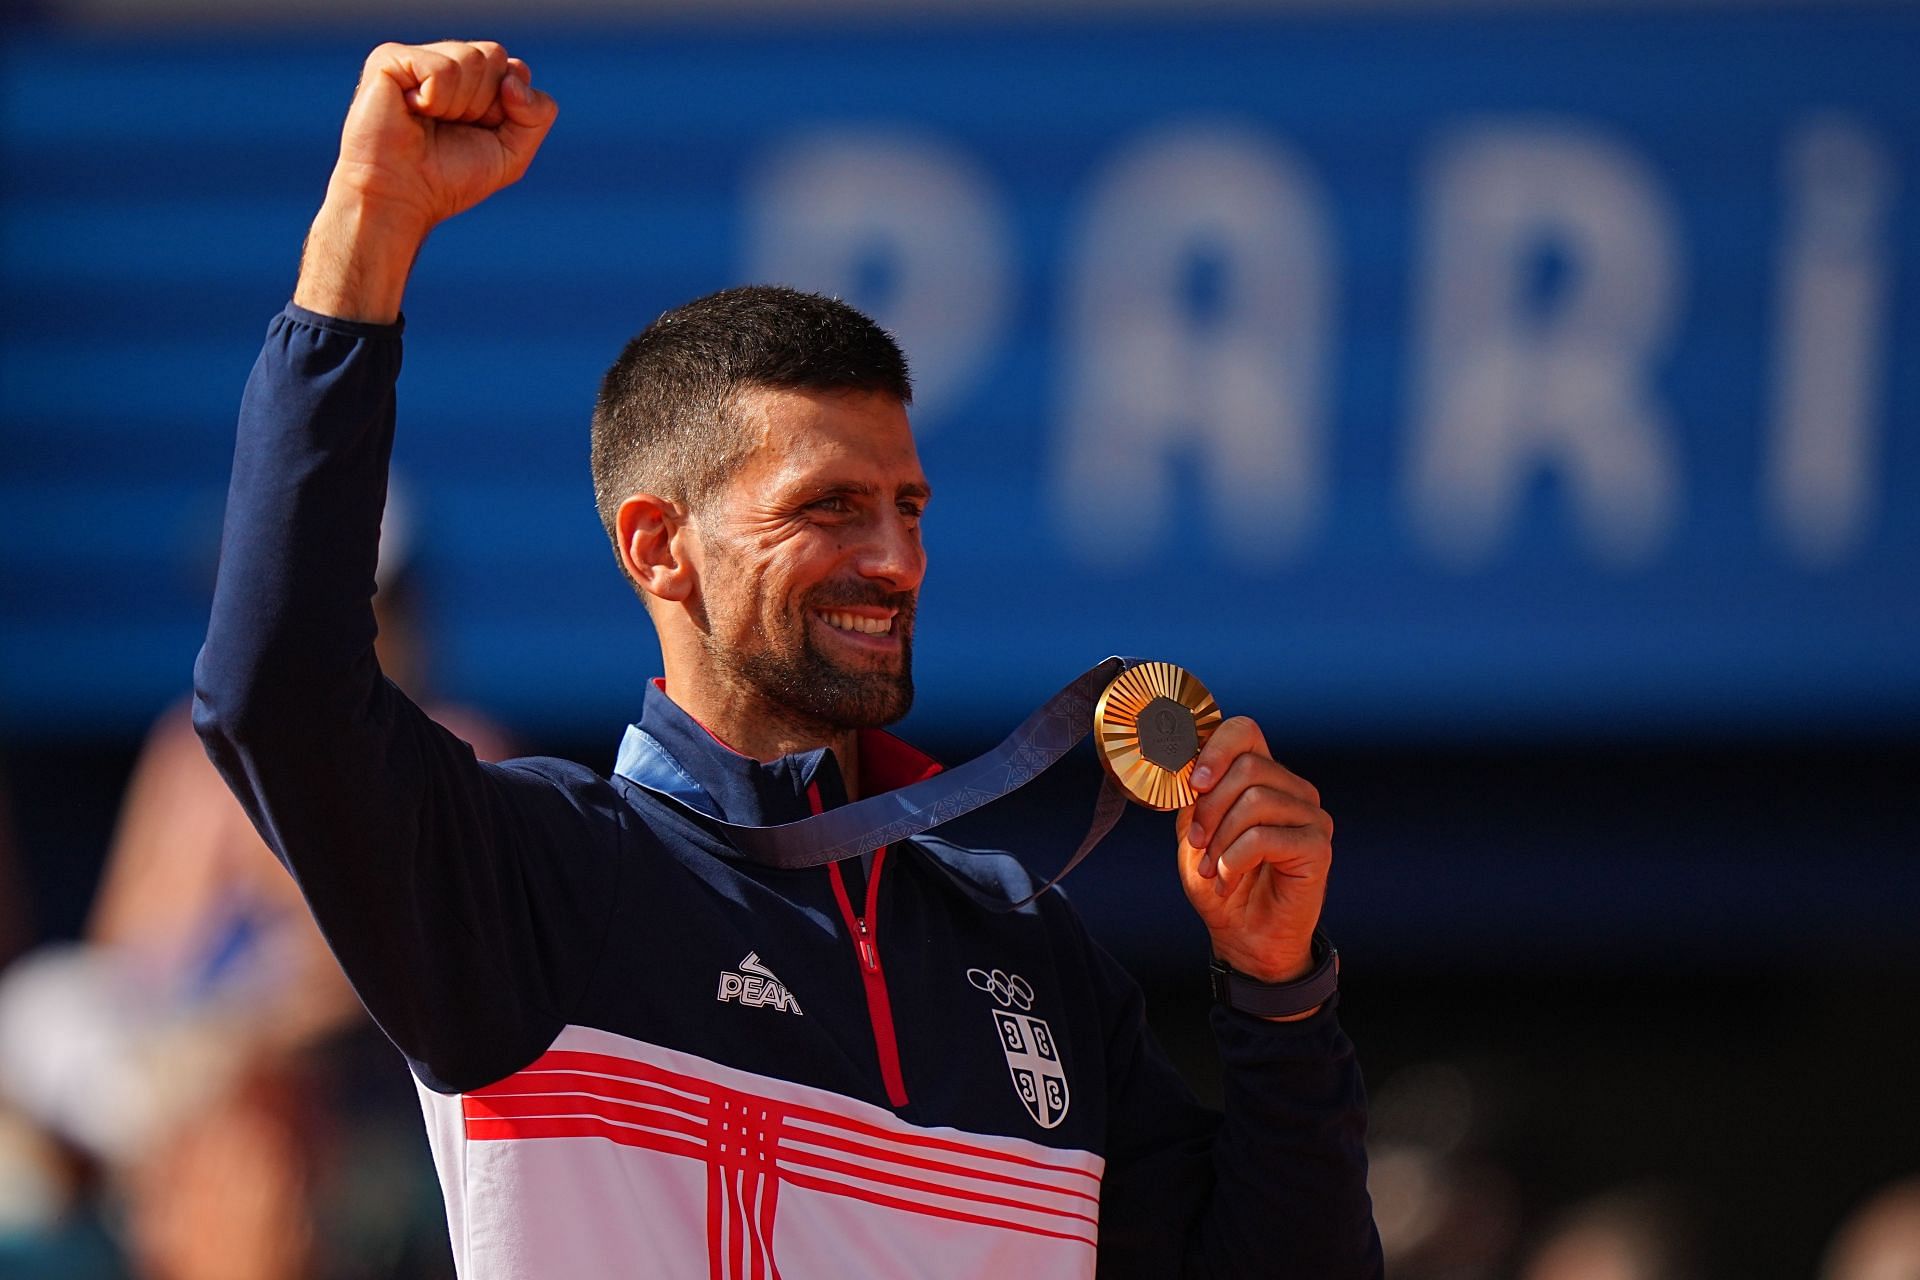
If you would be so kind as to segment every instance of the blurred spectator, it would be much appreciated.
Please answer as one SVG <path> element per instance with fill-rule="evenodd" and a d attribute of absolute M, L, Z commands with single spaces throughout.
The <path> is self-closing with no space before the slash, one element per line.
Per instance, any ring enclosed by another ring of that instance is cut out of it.
<path fill-rule="evenodd" d="M 253 1015 L 227 1031 L 240 1039 L 227 1086 L 207 1098 L 190 1124 L 177 1125 L 134 1163 L 128 1188 L 130 1244 L 143 1273 L 161 1280 L 290 1280 L 326 1269 L 319 1257 L 315 1202 L 339 1149 L 340 1134 L 326 1105 L 327 1083 L 309 1078 L 324 1065 L 308 1050 L 330 1035 L 371 1028 L 291 880 L 261 840 L 203 752 L 183 703 L 156 724 L 135 773 L 89 931 L 91 940 L 127 957 L 189 1001 L 245 1006 Z M 380 661 L 391 679 L 419 694 L 426 679 L 413 580 L 404 570 L 409 526 L 403 509 L 389 501 L 376 601 Z M 435 717 L 490 760 L 507 754 L 502 734 L 468 710 L 433 706 Z"/>
<path fill-rule="evenodd" d="M 1397 1280 L 1487 1280 L 1500 1275 L 1519 1231 L 1519 1199 L 1512 1176 L 1485 1153 L 1487 1114 L 1485 1087 L 1452 1063 L 1432 1063 L 1399 1071 L 1373 1092 L 1369 1184 L 1389 1274 Z"/>
<path fill-rule="evenodd" d="M 1896 1183 L 1876 1194 L 1844 1221 L 1830 1245 L 1821 1270 L 1821 1280 L 1920 1280 L 1920 1176 Z"/>
<path fill-rule="evenodd" d="M 0 1280 L 123 1280 L 125 1273 L 118 1252 L 90 1204 L 95 1170 L 83 1157 L 22 1116 L 0 1105 Z"/>
<path fill-rule="evenodd" d="M 397 1147 L 381 1135 L 411 1120 L 413 1095 L 392 1052 L 367 1054 L 359 1046 L 379 1039 L 312 921 L 292 879 L 262 841 L 202 750 L 183 700 L 155 723 L 133 773 L 83 946 L 44 951 L 23 962 L 0 989 L 0 1087 L 45 1128 L 105 1163 L 123 1200 L 124 1244 L 135 1273 L 147 1280 L 290 1280 L 315 1276 L 392 1274 L 424 1229 L 445 1254 L 444 1222 L 425 1149 Z M 412 578 L 404 571 L 408 524 L 396 500 L 389 500 L 378 581 L 379 657 L 389 677 L 419 696 L 427 677 Z M 435 704 L 432 714 L 488 760 L 508 754 L 503 734 L 470 710 Z"/>
<path fill-rule="evenodd" d="M 1661 1187 L 1651 1186 L 1610 1192 L 1575 1206 L 1534 1251 L 1521 1274 L 1521 1280 L 1694 1280 L 1700 1273 L 1694 1247 L 1692 1222 L 1677 1192 Z"/>
<path fill-rule="evenodd" d="M 264 1048 L 293 1049 L 365 1018 L 360 1005 L 313 923 L 293 880 L 262 841 L 213 768 L 193 729 L 185 701 L 165 714 L 152 729 L 134 771 L 87 930 L 88 940 L 129 956 L 158 986 L 190 1002 L 251 991 L 271 1012 L 249 1028 Z M 414 584 L 397 573 L 376 596 L 381 664 L 395 684 L 418 691 L 427 677 L 420 648 Z M 501 732 L 471 710 L 434 704 L 433 717 L 472 745 L 481 759 L 504 759 L 508 748 Z"/>

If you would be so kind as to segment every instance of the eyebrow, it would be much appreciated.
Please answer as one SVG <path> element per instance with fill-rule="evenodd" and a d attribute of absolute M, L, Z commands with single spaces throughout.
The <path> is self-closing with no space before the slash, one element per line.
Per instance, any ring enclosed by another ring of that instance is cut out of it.
<path fill-rule="evenodd" d="M 802 496 L 808 500 L 841 495 L 863 497 L 874 497 L 878 491 L 876 486 L 862 482 L 849 481 L 806 486 L 801 491 Z M 917 482 L 910 482 L 897 487 L 894 494 L 895 498 L 913 498 L 924 502 L 931 499 L 932 493 L 930 486 Z"/>

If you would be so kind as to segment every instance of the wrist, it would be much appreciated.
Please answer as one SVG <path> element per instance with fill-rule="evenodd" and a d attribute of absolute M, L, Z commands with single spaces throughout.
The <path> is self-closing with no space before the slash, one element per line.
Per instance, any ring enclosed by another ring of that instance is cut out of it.
<path fill-rule="evenodd" d="M 1213 957 L 1234 970 L 1259 982 L 1273 984 L 1298 981 L 1310 974 L 1318 962 L 1312 934 L 1295 944 L 1248 947 L 1235 938 L 1210 934 Z"/>
<path fill-rule="evenodd" d="M 1315 1015 L 1338 988 L 1339 956 L 1329 940 L 1316 930 L 1311 945 L 1309 970 L 1275 982 L 1240 970 L 1216 953 L 1209 967 L 1213 999 L 1223 1006 L 1275 1022 L 1300 1021 Z"/>
<path fill-rule="evenodd" d="M 433 223 L 413 209 L 369 197 L 336 176 L 307 236 L 293 299 L 296 304 L 323 315 L 356 322 L 389 324 L 397 320 L 412 265 Z"/>

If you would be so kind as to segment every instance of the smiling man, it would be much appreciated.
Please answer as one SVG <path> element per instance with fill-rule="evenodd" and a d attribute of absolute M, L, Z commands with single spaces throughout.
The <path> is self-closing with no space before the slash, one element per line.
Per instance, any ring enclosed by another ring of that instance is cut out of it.
<path fill-rule="evenodd" d="M 262 834 L 289 866 L 348 976 L 417 1079 L 461 1275 L 477 1278 L 653 1275 L 722 1278 L 1210 1275 L 1341 1280 L 1381 1273 L 1365 1182 L 1361 1078 L 1333 1012 L 1331 952 L 1315 932 L 1331 857 L 1331 824 L 1313 787 L 1275 762 L 1250 720 L 1224 721 L 1195 764 L 1196 803 L 1178 816 L 1172 861 L 1212 940 L 1225 1115 L 1198 1106 L 1146 1031 L 1140 993 L 1055 893 L 1013 910 L 1036 887 L 1017 860 L 923 835 L 820 866 L 789 870 L 741 850 L 741 828 L 785 825 L 937 775 L 940 766 L 881 730 L 910 707 L 912 621 L 926 563 L 918 529 L 930 494 L 909 430 L 907 365 L 890 337 L 843 303 L 776 288 L 730 289 L 665 314 L 631 343 L 605 378 L 592 427 L 596 500 L 616 555 L 658 630 L 666 675 L 650 684 L 611 778 L 558 759 L 484 764 L 383 677 L 373 653 L 372 577 L 396 414 L 401 294 L 430 229 L 524 174 L 557 108 L 497 44 L 382 45 L 368 60 L 290 305 L 272 324 L 243 401 L 213 620 L 196 672 L 195 725 Z"/>
<path fill-rule="evenodd" d="M 904 358 L 888 335 L 843 304 L 786 289 L 758 287 L 724 291 L 670 312 L 631 342 L 605 378 L 594 418 L 592 458 L 598 507 L 621 566 L 651 613 L 676 702 L 703 724 L 733 726 L 730 743 L 744 754 L 768 760 L 825 744 L 849 778 L 858 778 L 858 730 L 903 718 L 912 703 L 911 644 L 915 600 L 926 566 L 918 525 L 931 491 L 920 466 L 906 411 L 912 392 Z"/>

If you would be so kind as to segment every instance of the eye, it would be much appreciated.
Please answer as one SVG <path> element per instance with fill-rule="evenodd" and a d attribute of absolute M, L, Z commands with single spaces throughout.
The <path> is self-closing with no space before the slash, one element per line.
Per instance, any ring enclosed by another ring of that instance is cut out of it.
<path fill-rule="evenodd" d="M 923 514 L 923 506 L 918 502 L 904 501 L 897 504 L 897 508 L 902 516 L 912 520 L 919 520 Z"/>
<path fill-rule="evenodd" d="M 851 512 L 852 507 L 847 497 L 835 495 L 808 504 L 808 509 L 833 514 L 845 514 Z"/>

